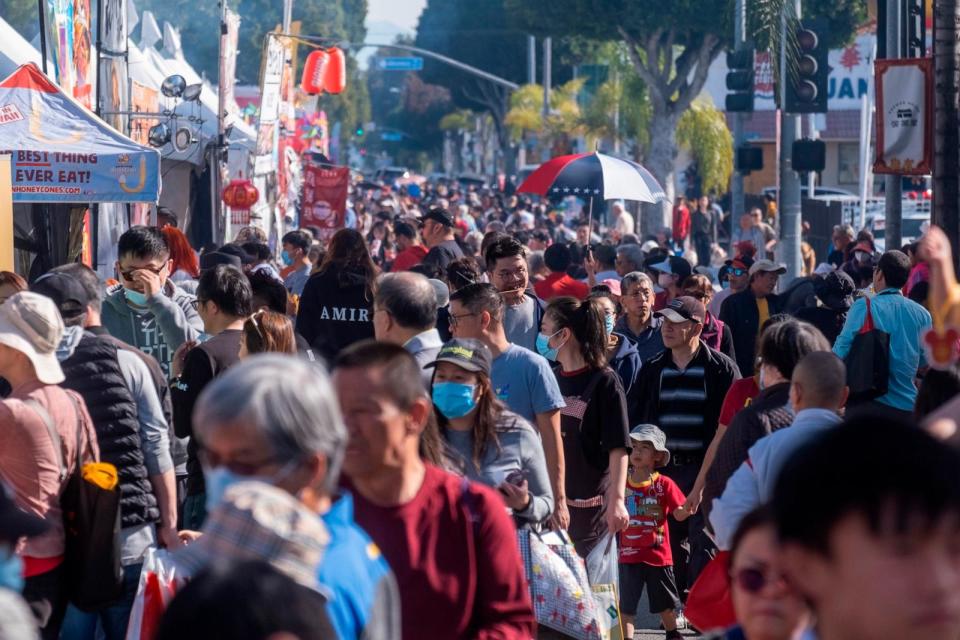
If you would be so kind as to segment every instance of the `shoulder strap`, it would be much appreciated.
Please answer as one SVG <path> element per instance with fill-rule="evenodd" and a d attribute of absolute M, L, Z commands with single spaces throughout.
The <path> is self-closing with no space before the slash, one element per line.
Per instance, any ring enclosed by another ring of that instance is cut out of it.
<path fill-rule="evenodd" d="M 62 445 L 62 441 L 55 427 L 53 420 L 49 413 L 41 403 L 31 398 L 24 400 L 24 404 L 30 406 L 38 415 L 46 427 L 57 453 L 58 465 L 60 469 L 60 476 L 59 478 L 61 483 L 67 478 L 67 472 Z"/>
<path fill-rule="evenodd" d="M 865 297 L 866 307 L 866 315 L 863 324 L 861 328 L 860 333 L 866 333 L 875 329 L 874 322 L 872 316 L 871 305 L 871 301 L 870 297 Z"/>

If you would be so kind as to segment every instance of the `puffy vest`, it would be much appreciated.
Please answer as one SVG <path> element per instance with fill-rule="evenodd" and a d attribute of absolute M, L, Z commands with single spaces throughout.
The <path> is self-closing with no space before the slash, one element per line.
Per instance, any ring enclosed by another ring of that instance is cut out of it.
<path fill-rule="evenodd" d="M 115 465 L 118 471 L 121 496 L 121 524 L 124 528 L 158 521 L 160 513 L 149 480 L 142 447 L 136 402 L 126 385 L 118 359 L 118 347 L 110 341 L 85 332 L 71 357 L 60 363 L 66 379 L 61 386 L 75 391 L 84 399 L 95 428 L 102 461 Z"/>

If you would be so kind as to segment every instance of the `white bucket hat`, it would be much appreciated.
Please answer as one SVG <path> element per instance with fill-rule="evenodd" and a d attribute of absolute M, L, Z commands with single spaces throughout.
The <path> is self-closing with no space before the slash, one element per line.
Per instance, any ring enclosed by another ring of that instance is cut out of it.
<path fill-rule="evenodd" d="M 64 330 L 63 320 L 54 302 L 48 297 L 29 291 L 25 291 L 13 295 L 0 305 L 0 343 L 26 355 L 33 365 L 38 379 L 45 384 L 58 384 L 63 382 L 65 378 L 56 355 L 56 350 L 60 343 Z"/>

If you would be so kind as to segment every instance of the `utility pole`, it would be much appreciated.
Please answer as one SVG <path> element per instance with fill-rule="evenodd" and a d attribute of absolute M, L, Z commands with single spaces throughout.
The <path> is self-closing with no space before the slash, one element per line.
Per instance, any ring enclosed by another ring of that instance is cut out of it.
<path fill-rule="evenodd" d="M 218 81 L 218 101 L 217 124 L 218 134 L 217 143 L 212 150 L 211 167 L 211 176 L 213 189 L 212 198 L 213 205 L 212 210 L 213 222 L 211 228 L 212 237 L 216 239 L 222 229 L 224 242 L 230 240 L 231 226 L 230 215 L 224 215 L 224 204 L 221 197 L 223 190 L 223 172 L 224 162 L 227 146 L 225 128 L 226 102 L 225 85 L 227 81 L 225 75 L 227 66 L 226 62 L 228 29 L 227 24 L 227 0 L 219 0 L 220 17 L 219 26 Z"/>
<path fill-rule="evenodd" d="M 739 218 L 745 211 L 744 175 L 741 171 L 735 170 L 732 177 L 730 217 L 731 221 L 731 230 L 736 229 Z M 736 0 L 734 22 L 734 50 L 742 49 L 746 41 L 746 10 L 745 6 L 746 0 Z M 734 115 L 733 127 L 734 153 L 745 144 L 745 117 L 743 113 L 737 111 Z"/>
<path fill-rule="evenodd" d="M 542 67 L 543 79 L 543 117 L 546 118 L 550 112 L 550 102 L 552 71 L 552 38 L 548 36 L 543 39 L 543 63 Z"/>
<path fill-rule="evenodd" d="M 781 134 L 780 157 L 780 189 L 779 193 L 780 243 L 777 256 L 786 266 L 786 281 L 789 282 L 801 275 L 801 256 L 800 251 L 801 229 L 801 190 L 800 175 L 792 168 L 792 147 L 801 129 L 801 115 L 785 114 L 786 102 L 786 85 L 791 71 L 788 64 L 786 47 L 788 22 L 785 12 L 781 19 L 780 102 Z M 801 0 L 794 0 L 797 19 L 801 16 Z M 763 249 L 758 247 L 758 253 L 762 253 Z"/>
<path fill-rule="evenodd" d="M 536 84 L 536 38 L 532 35 L 527 35 L 527 84 Z"/>
<path fill-rule="evenodd" d="M 900 248 L 902 244 L 902 179 L 900 175 L 885 175 L 885 246 L 887 250 Z M 885 14 L 885 43 L 884 58 L 891 59 L 901 58 L 901 46 L 902 2 L 898 0 L 882 0 L 886 3 Z M 958 150 L 954 148 L 954 155 Z"/>
<path fill-rule="evenodd" d="M 960 71 L 960 0 L 935 0 L 934 5 L 935 124 L 935 155 L 933 177 L 933 203 L 932 222 L 942 227 L 951 241 L 955 263 L 960 255 L 960 216 L 958 212 L 960 193 L 960 116 L 960 105 L 958 101 L 958 75 Z"/>
<path fill-rule="evenodd" d="M 808 130 L 810 139 L 815 140 L 819 139 L 819 132 L 816 125 L 817 114 L 808 114 L 807 121 Z M 807 175 L 807 197 L 812 198 L 816 193 L 815 189 L 816 181 L 816 172 L 810 171 Z"/>

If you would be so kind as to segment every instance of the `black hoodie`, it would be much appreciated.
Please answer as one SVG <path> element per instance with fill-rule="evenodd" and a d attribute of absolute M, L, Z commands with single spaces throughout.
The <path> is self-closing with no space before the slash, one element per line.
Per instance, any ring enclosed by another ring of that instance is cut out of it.
<path fill-rule="evenodd" d="M 312 347 L 316 353 L 331 362 L 340 351 L 354 342 L 374 337 L 372 293 L 363 274 L 357 271 L 347 270 L 331 265 L 325 272 L 314 274 L 308 281 L 301 296 L 296 324 L 297 331 Z"/>

